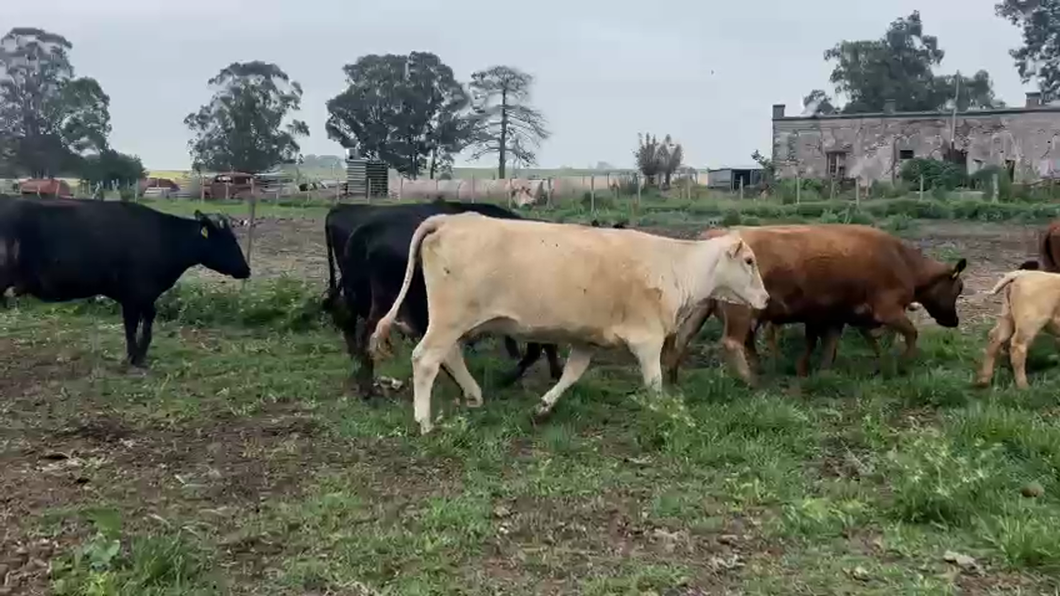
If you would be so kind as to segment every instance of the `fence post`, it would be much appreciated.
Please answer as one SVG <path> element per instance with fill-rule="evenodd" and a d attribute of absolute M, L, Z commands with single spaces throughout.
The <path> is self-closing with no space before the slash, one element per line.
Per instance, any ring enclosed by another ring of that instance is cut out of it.
<path fill-rule="evenodd" d="M 796 171 L 796 203 L 797 205 L 801 204 L 801 174 Z"/>
<path fill-rule="evenodd" d="M 472 174 L 471 179 L 471 202 L 473 203 L 477 202 L 476 193 L 476 179 L 474 174 Z"/>
<path fill-rule="evenodd" d="M 552 177 L 545 178 L 546 190 L 546 208 L 551 209 L 553 205 L 553 187 L 552 183 L 553 179 Z"/>
<path fill-rule="evenodd" d="M 636 201 L 635 205 L 636 213 L 639 213 L 640 205 L 641 201 L 642 185 L 642 181 L 641 177 L 638 173 L 635 177 L 636 181 L 637 190 Z"/>
<path fill-rule="evenodd" d="M 860 180 L 855 178 L 855 205 L 860 207 Z"/>
<path fill-rule="evenodd" d="M 994 203 L 999 202 L 1000 189 L 999 186 L 999 177 L 997 173 L 993 173 L 993 191 L 994 189 L 992 200 Z"/>
<path fill-rule="evenodd" d="M 249 228 L 247 238 L 247 244 L 246 261 L 249 267 L 251 265 L 256 215 L 256 206 L 257 202 L 255 194 L 252 193 L 250 198 L 249 209 Z M 245 278 L 242 283 L 244 288 L 247 282 L 247 281 Z"/>
<path fill-rule="evenodd" d="M 590 177 L 590 193 L 591 209 L 591 213 L 595 215 L 596 211 L 595 196 L 595 174 Z"/>
<path fill-rule="evenodd" d="M 921 174 L 919 178 L 919 200 L 923 200 L 924 190 L 924 178 L 922 174 Z"/>
<path fill-rule="evenodd" d="M 739 178 L 739 199 L 742 201 L 744 198 L 744 182 L 743 178 Z"/>
<path fill-rule="evenodd" d="M 371 204 L 371 179 L 366 177 L 366 203 Z"/>

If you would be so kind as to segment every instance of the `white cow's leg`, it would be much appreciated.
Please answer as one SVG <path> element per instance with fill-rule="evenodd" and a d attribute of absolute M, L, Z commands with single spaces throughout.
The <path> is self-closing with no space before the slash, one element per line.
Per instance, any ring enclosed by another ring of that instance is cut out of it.
<path fill-rule="evenodd" d="M 662 391 L 663 378 L 661 364 L 661 356 L 663 341 L 652 339 L 628 344 L 630 350 L 638 360 L 645 386 L 652 392 L 658 394 Z"/>
<path fill-rule="evenodd" d="M 543 397 L 536 411 L 536 416 L 540 418 L 548 415 L 563 392 L 577 381 L 584 373 L 590 364 L 592 356 L 592 351 L 584 348 L 572 347 L 565 364 L 561 377 L 557 382 Z"/>
<path fill-rule="evenodd" d="M 453 378 L 461 388 L 465 400 L 468 407 L 476 408 L 481 406 L 483 402 L 482 392 L 480 387 L 467 369 L 466 364 L 462 356 L 461 344 L 457 343 L 451 349 L 444 362 Z"/>

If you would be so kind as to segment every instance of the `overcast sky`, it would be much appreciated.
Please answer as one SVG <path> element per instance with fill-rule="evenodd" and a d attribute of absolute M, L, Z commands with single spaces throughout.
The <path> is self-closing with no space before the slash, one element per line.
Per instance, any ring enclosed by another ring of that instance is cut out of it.
<path fill-rule="evenodd" d="M 532 100 L 547 116 L 553 135 L 538 153 L 541 167 L 584 167 L 602 161 L 630 167 L 637 132 L 670 133 L 685 146 L 686 162 L 698 167 L 745 164 L 755 149 L 769 152 L 771 103 L 787 103 L 789 114 L 800 112 L 802 95 L 817 86 L 831 91 L 822 52 L 842 39 L 879 38 L 892 20 L 919 8 L 928 34 L 937 35 L 946 54 L 942 71 L 987 69 L 994 79 L 997 95 L 1011 105 L 1022 105 L 1024 89 L 1006 51 L 1019 43 L 1019 29 L 994 15 L 994 0 L 748 0 L 722 3 L 699 0 L 539 0 L 523 3 L 488 0 L 403 0 L 396 2 L 353 0 L 3 0 L 0 27 L 37 26 L 65 35 L 74 45 L 72 59 L 78 74 L 97 78 L 111 98 L 112 144 L 120 150 L 140 155 L 148 169 L 185 169 L 189 164 L 184 116 L 209 99 L 206 80 L 232 61 L 274 61 L 303 86 L 305 93 L 300 117 L 308 122 L 312 136 L 302 141 L 303 153 L 341 154 L 341 147 L 325 136 L 326 101 L 344 88 L 342 66 L 367 53 L 435 52 L 465 82 L 472 71 L 497 64 L 513 65 L 537 76 Z"/>

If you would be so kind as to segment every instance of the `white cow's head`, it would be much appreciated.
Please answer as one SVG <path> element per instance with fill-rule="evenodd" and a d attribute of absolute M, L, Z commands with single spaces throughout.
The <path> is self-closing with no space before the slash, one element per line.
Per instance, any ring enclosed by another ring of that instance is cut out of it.
<path fill-rule="evenodd" d="M 716 297 L 723 299 L 734 297 L 756 309 L 764 309 L 770 296 L 765 288 L 759 269 L 756 257 L 750 246 L 736 233 L 729 233 L 715 239 L 721 250 L 714 273 Z"/>

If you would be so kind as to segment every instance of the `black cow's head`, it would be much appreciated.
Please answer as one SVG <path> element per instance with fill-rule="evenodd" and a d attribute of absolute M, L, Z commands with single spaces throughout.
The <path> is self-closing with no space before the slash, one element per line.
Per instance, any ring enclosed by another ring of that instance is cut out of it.
<path fill-rule="evenodd" d="M 194 215 L 199 225 L 199 232 L 202 244 L 201 259 L 202 265 L 219 273 L 238 279 L 247 279 L 250 275 L 250 268 L 246 261 L 227 217 L 216 215 L 206 215 L 197 210 Z"/>
<path fill-rule="evenodd" d="M 956 308 L 957 298 L 962 294 L 964 285 L 960 275 L 967 266 L 967 259 L 961 258 L 956 264 L 943 270 L 925 287 L 917 292 L 916 299 L 941 326 L 953 328 L 958 326 L 959 320 Z"/>

